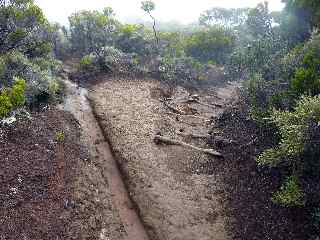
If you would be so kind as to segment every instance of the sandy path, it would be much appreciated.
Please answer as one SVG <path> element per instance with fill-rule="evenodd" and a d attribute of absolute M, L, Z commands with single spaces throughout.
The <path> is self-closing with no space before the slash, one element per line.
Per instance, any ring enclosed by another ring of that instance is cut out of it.
<path fill-rule="evenodd" d="M 167 136 L 179 138 L 176 132 L 182 129 L 187 132 L 191 130 L 184 124 L 175 122 L 175 117 L 167 114 L 167 109 L 156 99 L 151 98 L 153 89 L 159 88 L 159 84 L 155 82 L 123 80 L 119 81 L 109 81 L 95 86 L 89 94 L 90 99 L 95 104 L 94 108 L 108 138 L 116 156 L 126 177 L 132 199 L 137 203 L 140 213 L 151 239 L 168 240 L 226 240 L 230 238 L 224 227 L 227 219 L 224 213 L 222 201 L 219 195 L 220 183 L 219 176 L 210 176 L 206 174 L 201 174 L 204 164 L 213 164 L 216 160 L 190 150 L 175 146 L 159 146 L 154 144 L 153 139 L 154 134 L 159 131 Z M 233 92 L 226 89 L 221 95 L 228 98 Z M 220 112 L 211 110 L 208 116 Z"/>

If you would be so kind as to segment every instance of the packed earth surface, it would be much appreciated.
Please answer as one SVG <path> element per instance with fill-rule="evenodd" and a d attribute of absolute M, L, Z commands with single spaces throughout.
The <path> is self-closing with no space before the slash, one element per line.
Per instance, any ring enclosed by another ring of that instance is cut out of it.
<path fill-rule="evenodd" d="M 226 229 L 227 220 L 224 210 L 223 200 L 219 193 L 222 187 L 219 175 L 213 175 L 208 172 L 208 166 L 222 160 L 201 152 L 179 146 L 158 144 L 153 141 L 156 134 L 204 148 L 208 148 L 205 141 L 210 131 L 213 118 L 220 115 L 224 106 L 237 98 L 236 87 L 232 85 L 227 86 L 221 89 L 211 89 L 205 97 L 200 97 L 201 104 L 188 102 L 191 93 L 181 87 L 170 89 L 163 87 L 159 82 L 151 80 L 127 80 L 123 79 L 105 81 L 92 87 L 89 97 L 94 107 L 97 118 L 100 122 L 119 164 L 132 198 L 146 227 L 151 239 L 231 239 Z M 169 91 L 172 98 L 166 100 Z M 199 133 L 204 136 L 192 136 Z M 168 108 L 164 101 L 173 109 Z M 176 108 L 176 113 L 171 111 Z"/>

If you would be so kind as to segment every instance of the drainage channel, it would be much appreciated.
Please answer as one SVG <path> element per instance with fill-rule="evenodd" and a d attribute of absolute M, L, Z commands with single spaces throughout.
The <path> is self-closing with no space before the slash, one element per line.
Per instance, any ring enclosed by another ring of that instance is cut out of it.
<path fill-rule="evenodd" d="M 81 125 L 83 136 L 92 156 L 98 158 L 98 162 L 103 163 L 103 174 L 107 181 L 112 195 L 112 201 L 118 212 L 122 223 L 126 232 L 128 240 L 147 240 L 149 239 L 145 229 L 130 199 L 129 194 L 126 188 L 116 161 L 112 154 L 110 147 L 104 136 L 100 127 L 94 115 L 87 97 L 87 90 L 79 87 L 75 84 L 69 81 L 65 81 L 66 87 L 66 99 L 62 108 L 67 111 L 71 112 Z"/>

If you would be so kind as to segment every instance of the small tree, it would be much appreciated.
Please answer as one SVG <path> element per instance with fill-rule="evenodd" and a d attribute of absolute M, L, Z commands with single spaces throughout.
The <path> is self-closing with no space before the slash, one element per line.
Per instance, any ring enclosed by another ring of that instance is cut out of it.
<path fill-rule="evenodd" d="M 150 18 L 151 17 L 153 21 L 153 29 L 155 37 L 157 47 L 159 44 L 159 40 L 158 35 L 156 29 L 156 21 L 152 14 L 151 13 L 154 9 L 155 11 L 155 3 L 152 1 L 142 1 L 142 4 L 141 9 L 145 11 L 145 12 L 149 14 Z"/>

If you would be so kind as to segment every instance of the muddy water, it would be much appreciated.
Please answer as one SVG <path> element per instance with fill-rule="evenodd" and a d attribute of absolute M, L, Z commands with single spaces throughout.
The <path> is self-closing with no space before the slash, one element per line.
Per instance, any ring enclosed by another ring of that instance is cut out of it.
<path fill-rule="evenodd" d="M 108 187 L 111 192 L 113 206 L 120 216 L 121 223 L 124 227 L 126 234 L 126 239 L 135 240 L 145 240 L 149 239 L 143 226 L 133 206 L 128 193 L 122 180 L 122 177 L 116 163 L 116 161 L 112 155 L 109 145 L 105 139 L 92 111 L 90 104 L 87 98 L 87 90 L 79 87 L 73 83 L 66 81 L 66 92 L 67 96 L 64 105 L 60 106 L 65 110 L 71 112 L 79 122 L 83 131 L 82 135 L 87 146 L 90 151 L 91 155 L 99 159 L 100 166 L 107 181 L 106 188 Z M 102 239 L 110 239 L 108 238 L 99 238 Z"/>

